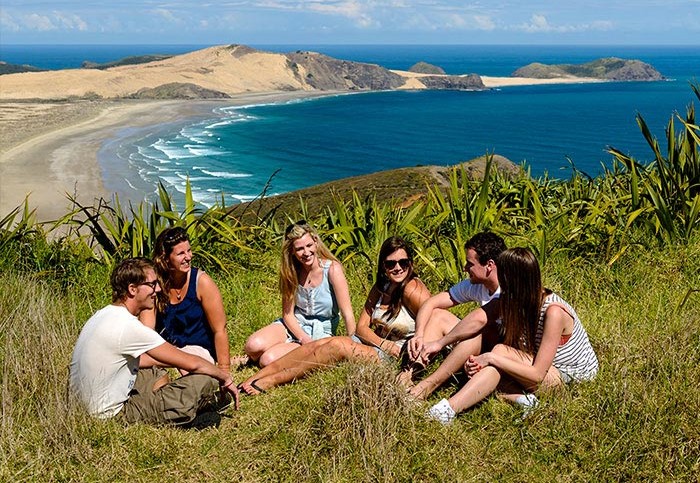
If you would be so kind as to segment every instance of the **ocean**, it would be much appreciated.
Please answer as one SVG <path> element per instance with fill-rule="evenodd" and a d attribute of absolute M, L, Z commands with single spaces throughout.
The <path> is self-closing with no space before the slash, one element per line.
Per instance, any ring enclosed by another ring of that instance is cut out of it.
<path fill-rule="evenodd" d="M 544 174 L 563 179 L 571 175 L 571 165 L 594 177 L 612 164 L 606 148 L 612 146 L 646 163 L 653 156 L 634 119 L 640 113 L 664 146 L 664 128 L 674 112 L 684 113 L 694 96 L 688 84 L 695 78 L 700 79 L 700 49 L 696 46 L 535 46 L 415 45 L 407 46 L 363 45 L 262 45 L 253 47 L 279 52 L 308 49 L 342 59 L 374 63 L 393 69 L 406 69 L 420 60 L 440 66 L 449 74 L 474 73 L 491 76 L 508 76 L 517 68 L 532 62 L 553 63 L 580 63 L 611 56 L 642 60 L 656 67 L 668 80 L 657 82 L 627 82 L 510 87 L 478 92 L 437 91 L 368 93 L 340 95 L 276 104 L 218 108 L 208 119 L 176 121 L 144 131 L 125 129 L 104 144 L 99 154 L 107 188 L 131 199 L 153 198 L 159 179 L 172 191 L 184 192 L 185 181 L 189 178 L 196 201 L 208 206 L 223 199 L 227 205 L 257 197 L 269 181 L 268 194 L 282 193 L 336 179 L 394 168 L 431 164 L 450 165 L 488 153 L 500 154 L 518 163 L 524 162 L 536 176 Z M 101 62 L 150 53 L 182 53 L 205 47 L 193 45 L 51 46 L 5 46 L 0 47 L 0 60 L 54 69 L 78 67 L 83 60 Z"/>

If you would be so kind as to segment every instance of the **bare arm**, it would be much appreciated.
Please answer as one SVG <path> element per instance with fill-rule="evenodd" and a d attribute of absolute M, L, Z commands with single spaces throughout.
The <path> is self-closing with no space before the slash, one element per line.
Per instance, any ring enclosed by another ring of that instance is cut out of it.
<path fill-rule="evenodd" d="M 371 320 L 371 316 L 378 301 L 381 296 L 381 292 L 375 284 L 371 289 L 357 323 L 356 334 L 365 344 L 377 347 L 381 346 L 382 339 L 374 333 L 370 326 Z"/>
<path fill-rule="evenodd" d="M 145 354 L 162 366 L 174 367 L 185 370 L 190 373 L 207 375 L 218 380 L 222 389 L 228 391 L 233 395 L 236 409 L 238 409 L 238 391 L 229 372 L 221 369 L 201 358 L 197 356 L 183 352 L 171 344 L 165 342 L 159 346 L 150 350 Z"/>
<path fill-rule="evenodd" d="M 295 303 L 294 299 L 287 301 L 283 301 L 283 315 L 282 317 L 284 324 L 289 332 L 298 340 L 303 344 L 311 342 L 313 340 L 311 336 L 306 333 L 301 327 L 294 313 Z"/>
<path fill-rule="evenodd" d="M 196 282 L 197 296 L 202 305 L 206 317 L 213 334 L 216 357 L 218 366 L 227 370 L 230 366 L 230 357 L 229 340 L 226 329 L 226 317 L 221 294 L 216 284 L 209 275 L 200 271 Z"/>
<path fill-rule="evenodd" d="M 454 307 L 456 304 L 450 296 L 448 292 L 441 292 L 424 301 L 420 307 L 416 314 L 416 327 L 414 337 L 409 341 L 408 349 L 409 355 L 412 360 L 416 360 L 421 354 L 424 343 L 423 337 L 425 329 L 435 309 L 448 309 Z"/>
<path fill-rule="evenodd" d="M 142 324 L 154 330 L 156 325 L 156 309 L 154 306 L 152 309 L 144 310 L 139 313 L 138 317 Z"/>
<path fill-rule="evenodd" d="M 451 331 L 441 338 L 436 341 L 426 343 L 423 348 L 422 357 L 427 358 L 441 350 L 448 345 L 457 343 L 477 335 L 490 321 L 494 322 L 498 316 L 498 300 L 494 300 L 483 306 L 472 311 L 458 323 Z"/>
<path fill-rule="evenodd" d="M 531 365 L 528 359 L 511 358 L 490 352 L 474 358 L 481 367 L 491 365 L 508 374 L 526 388 L 534 390 L 545 378 L 552 365 L 553 360 L 560 342 L 562 333 L 567 322 L 571 323 L 573 319 L 561 307 L 553 305 L 547 309 L 544 321 L 544 329 L 541 344 Z"/>
<path fill-rule="evenodd" d="M 337 262 L 333 261 L 329 270 L 329 280 L 332 286 L 340 312 L 344 320 L 348 337 L 351 336 L 356 332 L 356 325 L 349 291 L 349 287 L 341 264 Z"/>

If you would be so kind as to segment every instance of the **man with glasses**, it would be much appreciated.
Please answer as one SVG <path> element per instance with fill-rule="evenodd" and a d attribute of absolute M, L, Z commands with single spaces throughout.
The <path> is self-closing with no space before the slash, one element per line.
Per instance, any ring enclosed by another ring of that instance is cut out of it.
<path fill-rule="evenodd" d="M 131 258 L 120 263 L 111 273 L 112 303 L 95 313 L 83 327 L 74 350 L 70 367 L 70 388 L 91 414 L 99 418 L 121 417 L 126 423 L 142 422 L 154 424 L 169 424 L 195 426 L 216 424 L 221 420 L 218 411 L 231 402 L 231 395 L 238 408 L 238 392 L 230 374 L 199 357 L 182 351 L 167 342 L 157 333 L 140 322 L 137 317 L 141 311 L 153 308 L 157 293 L 161 291 L 152 263 L 144 258 Z M 170 382 L 167 373 L 162 367 L 174 367 L 189 371 L 188 375 Z"/>

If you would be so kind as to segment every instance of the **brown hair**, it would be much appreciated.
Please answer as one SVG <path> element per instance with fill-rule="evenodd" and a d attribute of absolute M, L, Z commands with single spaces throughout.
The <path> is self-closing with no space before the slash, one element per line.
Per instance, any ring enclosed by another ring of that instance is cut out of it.
<path fill-rule="evenodd" d="M 150 269 L 154 269 L 153 263 L 148 259 L 141 257 L 126 259 L 119 263 L 113 270 L 110 277 L 110 283 L 112 290 L 112 302 L 117 302 L 125 300 L 128 294 L 129 285 L 137 285 L 146 281 L 146 270 Z"/>
<path fill-rule="evenodd" d="M 534 354 L 535 338 L 544 289 L 542 285 L 540 268 L 537 259 L 531 250 L 519 247 L 505 250 L 499 255 L 496 263 L 498 268 L 497 274 L 501 291 L 499 306 L 505 334 L 504 340 L 505 344 L 531 354 Z"/>
<path fill-rule="evenodd" d="M 494 233 L 490 232 L 481 232 L 472 236 L 465 244 L 465 250 L 472 248 L 476 252 L 478 260 L 481 265 L 485 265 L 490 260 L 496 261 L 500 253 L 508 248 L 502 238 Z"/>
<path fill-rule="evenodd" d="M 400 249 L 404 249 L 410 262 L 407 270 L 408 274 L 398 287 L 392 292 L 389 304 L 385 316 L 389 314 L 389 319 L 396 317 L 401 309 L 402 299 L 404 293 L 405 287 L 416 275 L 413 268 L 413 249 L 405 240 L 397 236 L 392 236 L 384 241 L 380 249 L 378 260 L 377 273 L 375 286 L 382 292 L 385 286 L 389 281 L 384 266 L 384 262 L 388 256 Z"/>
<path fill-rule="evenodd" d="M 157 296 L 157 307 L 158 311 L 163 311 L 168 302 L 168 294 L 171 287 L 169 257 L 174 247 L 179 244 L 185 241 L 189 242 L 189 237 L 186 230 L 181 227 L 170 227 L 163 230 L 156 239 L 154 250 L 154 265 L 161 284 L 162 290 Z"/>

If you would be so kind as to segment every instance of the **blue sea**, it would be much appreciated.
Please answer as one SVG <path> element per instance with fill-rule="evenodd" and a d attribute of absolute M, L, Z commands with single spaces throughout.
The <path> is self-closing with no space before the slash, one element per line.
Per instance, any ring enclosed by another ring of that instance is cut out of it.
<path fill-rule="evenodd" d="M 580 63 L 611 56 L 642 60 L 654 66 L 668 79 L 664 81 L 509 87 L 479 92 L 426 91 L 414 92 L 387 92 L 341 95 L 275 104 L 216 108 L 204 119 L 184 119 L 143 130 L 125 129 L 106 142 L 99 153 L 107 188 L 131 199 L 153 196 L 160 179 L 170 188 L 184 193 L 185 180 L 189 178 L 196 200 L 208 206 L 224 197 L 226 205 L 258 196 L 272 176 L 268 194 L 285 192 L 341 178 L 400 167 L 434 164 L 450 165 L 488 153 L 496 153 L 528 165 L 534 174 L 565 178 L 571 175 L 571 164 L 594 177 L 612 162 L 605 148 L 612 146 L 647 163 L 653 156 L 636 123 L 635 116 L 640 113 L 664 146 L 664 128 L 674 112 L 683 113 L 695 97 L 688 83 L 700 77 L 700 49 L 696 46 L 533 46 L 417 45 L 403 46 L 371 45 L 256 45 L 261 49 L 279 52 L 311 50 L 342 59 L 374 63 L 393 69 L 405 70 L 420 60 L 440 66 L 449 74 L 474 73 L 491 76 L 508 76 L 517 68 L 532 62 L 553 63 Z M 40 46 L 0 46 L 0 60 L 53 69 L 79 67 L 82 61 L 106 62 L 132 55 L 182 53 L 206 47 L 202 45 Z"/>

